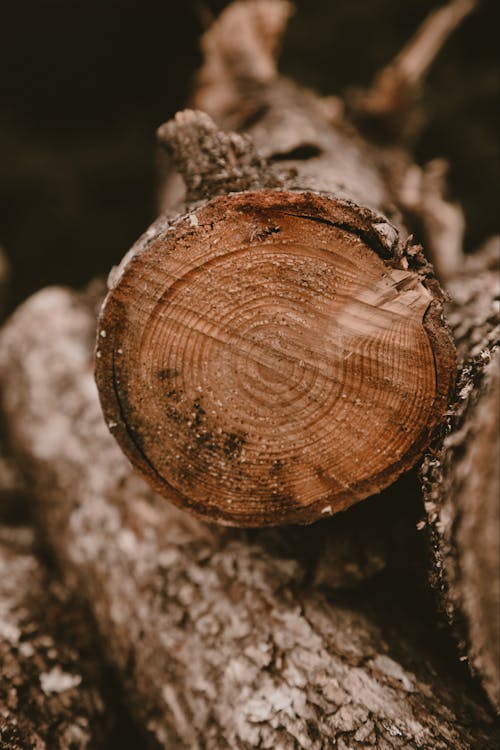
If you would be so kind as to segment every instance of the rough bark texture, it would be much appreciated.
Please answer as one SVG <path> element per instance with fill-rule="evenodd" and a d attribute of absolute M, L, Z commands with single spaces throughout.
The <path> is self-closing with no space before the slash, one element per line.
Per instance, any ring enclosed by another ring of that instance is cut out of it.
<path fill-rule="evenodd" d="M 95 657 L 94 646 L 86 630 L 85 616 L 82 607 L 75 607 L 66 589 L 54 581 L 50 582 L 47 573 L 35 556 L 32 530 L 29 526 L 7 525 L 2 521 L 0 528 L 0 744 L 3 750 L 95 750 L 103 748 L 110 729 L 110 721 L 105 709 L 99 663 Z"/>
<path fill-rule="evenodd" d="M 49 542 L 73 586 L 86 593 L 112 660 L 119 670 L 132 708 L 161 747 L 211 749 L 268 747 L 317 749 L 322 748 L 493 748 L 498 737 L 489 717 L 458 676 L 427 665 L 427 649 L 395 634 L 383 618 L 367 614 L 345 597 L 333 596 L 315 582 L 310 560 L 266 540 L 268 532 L 236 532 L 208 526 L 163 503 L 133 473 L 102 420 L 92 375 L 91 353 L 95 321 L 92 312 L 72 293 L 50 288 L 30 299 L 12 318 L 1 336 L 3 401 L 12 449 L 31 477 L 38 500 L 39 514 Z M 281 531 L 281 540 L 293 541 L 293 529 Z"/>
<path fill-rule="evenodd" d="M 95 646 L 86 627 L 84 609 L 73 601 L 67 589 L 53 579 L 37 557 L 34 531 L 29 522 L 29 502 L 27 488 L 17 463 L 6 455 L 0 438 L 0 747 L 5 750 L 100 750 L 109 736 L 111 723 L 105 712 L 103 683 L 99 662 L 94 653 Z M 0 247 L 0 317 L 3 311 L 9 277 L 9 263 Z"/>
<path fill-rule="evenodd" d="M 186 110 L 177 114 L 174 119 L 161 126 L 158 131 L 159 140 L 171 154 L 175 165 L 182 175 L 186 185 L 186 201 L 190 202 L 199 199 L 230 192 L 236 186 L 242 191 L 267 185 L 276 187 L 283 183 L 269 166 L 267 162 L 256 150 L 252 140 L 247 136 L 236 133 L 222 133 L 206 113 Z"/>
<path fill-rule="evenodd" d="M 500 278 L 498 271 L 487 269 L 488 257 L 477 256 L 466 265 L 467 273 L 448 286 L 454 300 L 449 307 L 449 318 L 455 332 L 460 360 L 460 373 L 455 404 L 451 407 L 445 437 L 428 455 L 422 467 L 424 497 L 433 551 L 432 583 L 438 591 L 441 607 L 452 626 L 463 658 L 468 659 L 471 669 L 479 678 L 493 705 L 500 711 L 500 501 L 498 417 L 500 412 L 499 393 L 499 364 L 500 323 L 499 306 Z M 490 254 L 497 253 L 495 261 L 498 265 L 498 241 Z"/>

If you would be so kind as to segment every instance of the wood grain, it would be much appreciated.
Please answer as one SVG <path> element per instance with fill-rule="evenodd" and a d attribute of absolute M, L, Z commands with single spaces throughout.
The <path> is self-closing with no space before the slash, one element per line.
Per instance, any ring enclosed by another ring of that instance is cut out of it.
<path fill-rule="evenodd" d="M 143 251 L 135 254 L 109 294 L 99 322 L 96 376 L 107 424 L 131 461 L 163 495 L 200 516 L 230 525 L 255 526 L 313 522 L 382 489 L 413 464 L 429 442 L 434 426 L 442 419 L 454 377 L 454 349 L 445 329 L 426 320 L 434 299 L 419 275 L 394 260 L 372 216 L 346 203 L 312 193 L 261 190 L 216 198 L 166 229 L 150 235 Z"/>

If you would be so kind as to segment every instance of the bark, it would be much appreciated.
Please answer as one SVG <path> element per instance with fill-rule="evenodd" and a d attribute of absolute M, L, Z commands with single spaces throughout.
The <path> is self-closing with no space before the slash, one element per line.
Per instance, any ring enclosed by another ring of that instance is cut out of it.
<path fill-rule="evenodd" d="M 498 304 L 500 277 L 498 271 L 487 267 L 491 258 L 498 264 L 498 241 L 487 256 L 470 259 L 464 275 L 455 279 L 449 286 L 454 301 L 450 304 L 449 317 L 455 331 L 460 359 L 460 370 L 456 402 L 451 408 L 445 435 L 425 459 L 422 469 L 423 490 L 433 552 L 432 583 L 438 592 L 440 605 L 455 633 L 462 658 L 468 660 L 472 671 L 480 680 L 493 706 L 500 711 L 500 497 L 498 416 L 500 412 L 499 393 L 499 366 L 500 318 Z"/>
<path fill-rule="evenodd" d="M 95 646 L 87 634 L 82 606 L 75 607 L 66 588 L 49 579 L 34 552 L 33 530 L 27 525 L 7 525 L 2 521 L 0 528 L 0 743 L 3 750 L 87 750 L 102 748 L 109 736 L 110 720 L 105 710 L 103 684 L 99 664 L 94 653 Z"/>
<path fill-rule="evenodd" d="M 52 579 L 37 556 L 34 531 L 29 522 L 29 503 L 27 486 L 16 462 L 6 454 L 0 439 L 0 744 L 3 750 L 89 750 L 102 748 L 110 735 L 111 722 L 105 711 L 104 698 L 104 685 L 98 660 L 95 656 L 95 647 L 85 625 L 85 609 L 75 604 L 66 588 Z M 0 247 L 0 317 L 3 313 L 10 273 L 8 262 Z"/>
<path fill-rule="evenodd" d="M 112 660 L 120 672 L 132 710 L 162 747 L 213 749 L 267 747 L 320 749 L 325 748 L 493 748 L 499 738 L 488 714 L 449 664 L 440 665 L 418 638 L 398 636 L 380 613 L 367 614 L 369 594 L 362 594 L 363 606 L 346 596 L 332 595 L 314 580 L 311 545 L 308 558 L 293 550 L 294 530 L 281 530 L 281 548 L 267 532 L 244 532 L 206 525 L 166 503 L 135 476 L 102 420 L 92 373 L 93 314 L 74 293 L 50 288 L 34 296 L 17 311 L 1 335 L 3 401 L 12 449 L 29 473 L 38 501 L 38 513 L 48 541 L 73 587 L 87 596 Z M 402 619 L 398 626 L 410 633 L 417 625 Z"/>

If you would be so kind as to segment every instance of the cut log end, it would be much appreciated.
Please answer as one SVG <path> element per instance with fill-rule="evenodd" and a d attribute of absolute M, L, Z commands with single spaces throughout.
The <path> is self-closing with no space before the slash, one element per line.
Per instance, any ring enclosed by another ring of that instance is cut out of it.
<path fill-rule="evenodd" d="M 387 237 L 371 214 L 331 198 L 305 193 L 263 190 L 216 198 L 169 227 L 149 236 L 124 268 L 106 300 L 99 321 L 95 374 L 108 426 L 133 464 L 166 498 L 208 520 L 236 526 L 257 526 L 314 522 L 382 489 L 415 463 L 444 414 L 455 373 L 454 345 L 435 311 L 440 307 L 419 275 L 394 258 Z"/>

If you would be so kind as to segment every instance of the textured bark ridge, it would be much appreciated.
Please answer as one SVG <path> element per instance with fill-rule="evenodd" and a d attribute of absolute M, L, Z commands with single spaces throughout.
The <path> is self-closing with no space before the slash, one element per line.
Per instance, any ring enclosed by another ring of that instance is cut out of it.
<path fill-rule="evenodd" d="M 499 371 L 500 318 L 498 304 L 500 277 L 498 271 L 487 269 L 488 256 L 469 261 L 466 274 L 449 285 L 454 301 L 450 305 L 449 316 L 455 332 L 460 360 L 460 372 L 456 401 L 451 410 L 445 438 L 426 457 L 422 469 L 424 497 L 430 530 L 433 553 L 432 582 L 439 593 L 441 606 L 453 628 L 463 657 L 468 659 L 471 669 L 479 678 L 493 705 L 500 711 L 500 498 L 498 421 L 500 412 Z M 498 241 L 492 250 L 498 265 Z"/>
<path fill-rule="evenodd" d="M 0 523 L 0 745 L 3 750 L 99 750 L 104 746 L 111 723 L 106 715 L 98 663 L 81 619 L 82 610 L 70 602 L 68 591 L 56 583 L 50 583 L 33 550 L 33 532 L 28 526 L 11 526 Z"/>
<path fill-rule="evenodd" d="M 394 190 L 381 167 L 381 155 L 340 122 L 332 124 L 322 100 L 278 75 L 272 55 L 288 5 L 261 1 L 231 5 L 204 38 L 206 56 L 194 102 L 216 118 L 217 126 L 206 113 L 187 110 L 159 129 L 159 137 L 171 155 L 176 172 L 162 192 L 169 212 L 149 229 L 110 278 L 110 289 L 100 316 L 96 366 L 97 383 L 107 424 L 130 460 L 155 489 L 171 501 L 201 517 L 229 525 L 258 526 L 314 522 L 385 488 L 418 460 L 446 412 L 455 379 L 454 346 L 442 317 L 442 294 L 419 248 L 411 243 L 393 199 Z M 246 134 L 224 132 L 218 125 L 242 128 Z M 174 182 L 181 176 L 184 188 L 176 193 Z M 233 28 L 244 29 L 237 38 Z"/>
<path fill-rule="evenodd" d="M 494 748 L 499 737 L 486 711 L 448 664 L 443 672 L 422 644 L 396 634 L 383 620 L 365 613 L 345 596 L 333 595 L 314 581 L 311 543 L 307 557 L 265 542 L 268 531 L 244 532 L 207 525 L 167 504 L 130 471 L 130 466 L 103 422 L 92 374 L 92 346 L 95 316 L 73 293 L 50 288 L 38 294 L 21 307 L 6 326 L 0 339 L 3 403 L 12 448 L 31 478 L 46 536 L 73 585 L 88 597 L 110 656 L 120 672 L 133 711 L 162 747 L 216 750 L 264 747 L 321 749 L 338 748 L 424 748 L 433 750 Z M 399 620 L 402 631 L 412 629 Z M 282 530 L 283 540 L 293 534 Z"/>
<path fill-rule="evenodd" d="M 0 449 L 0 747 L 4 750 L 102 750 L 112 735 L 113 722 L 106 708 L 107 686 L 86 608 L 53 574 L 41 560 L 30 517 L 30 500 L 24 478 L 16 462 L 6 455 L 2 443 Z"/>

